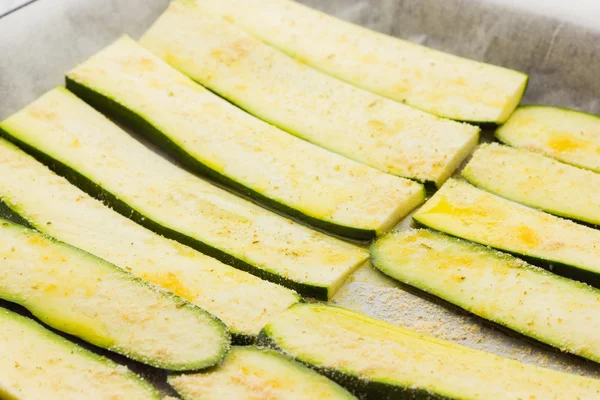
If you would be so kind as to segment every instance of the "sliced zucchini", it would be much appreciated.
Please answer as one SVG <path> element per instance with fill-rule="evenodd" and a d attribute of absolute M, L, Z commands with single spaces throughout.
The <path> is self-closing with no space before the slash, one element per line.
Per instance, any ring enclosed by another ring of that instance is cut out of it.
<path fill-rule="evenodd" d="M 596 399 L 600 394 L 600 381 L 523 364 L 516 361 L 417 333 L 352 311 L 320 304 L 303 304 L 292 307 L 279 318 L 265 327 L 259 336 L 259 342 L 270 346 L 310 366 L 346 387 L 362 398 L 373 399 L 492 399 L 496 400 L 533 399 Z"/>
<path fill-rule="evenodd" d="M 505 125 L 501 126 L 496 132 L 496 136 L 500 141 L 515 147 L 525 148 L 532 151 L 544 154 L 566 163 L 600 173 L 600 116 L 562 108 L 546 106 L 529 105 L 519 107 Z"/>
<path fill-rule="evenodd" d="M 303 295 L 326 299 L 332 295 L 352 272 L 368 258 L 368 252 L 364 249 L 312 230 L 251 203 L 196 177 L 159 156 L 65 89 L 59 88 L 49 92 L 23 110 L 15 114 L 0 124 L 0 129 L 9 138 L 92 195 L 100 197 L 122 214 L 159 233 L 188 245 L 233 266 L 297 290 Z"/>
<path fill-rule="evenodd" d="M 600 174 L 565 164 L 527 150 L 513 148 L 496 144 L 486 144 L 479 147 L 461 175 L 472 184 L 508 199 L 557 215 L 594 224 L 600 224 Z"/>
<path fill-rule="evenodd" d="M 261 349 L 254 347 L 234 347 L 223 362 L 216 368 L 199 373 L 171 375 L 168 379 L 169 384 L 186 400 L 218 400 L 227 399 L 231 400 L 264 399 L 274 400 L 335 399 L 357 399 L 347 391 L 332 381 L 297 362 L 293 361 L 270 349 Z"/>
<path fill-rule="evenodd" d="M 290 290 L 229 266 L 150 231 L 105 206 L 59 176 L 9 142 L 0 138 L 0 197 L 19 217 L 37 230 L 91 253 L 124 269 L 143 279 L 163 287 L 212 313 L 229 326 L 237 341 L 245 342 L 252 341 L 266 323 L 291 305 L 299 301 L 299 296 Z"/>
<path fill-rule="evenodd" d="M 204 10 L 206 3 L 185 0 L 172 3 L 167 11 L 143 37 L 141 43 L 159 56 L 197 81 L 254 115 L 308 141 L 388 173 L 439 185 L 447 178 L 476 145 L 478 138 L 478 127 L 441 119 L 339 81 L 298 62 L 220 18 L 215 18 Z M 243 6 L 251 14 L 251 9 L 263 5 Z"/>
<path fill-rule="evenodd" d="M 528 264 L 510 255 L 431 231 L 420 229 L 394 232 L 379 239 L 371 248 L 371 259 L 374 266 L 388 276 L 439 297 L 479 316 L 566 351 L 600 363 L 600 290 L 572 280 L 564 278 Z"/>
<path fill-rule="evenodd" d="M 113 113 L 138 128 L 157 144 L 195 172 L 204 173 L 265 204 L 331 232 L 357 239 L 370 239 L 388 230 L 424 200 L 425 192 L 423 186 L 415 182 L 389 175 L 326 150 L 293 136 L 246 113 L 190 80 L 126 36 L 119 40 L 69 73 L 67 83 L 68 88 L 93 105 Z"/>
<path fill-rule="evenodd" d="M 56 329 L 78 337 L 85 341 L 155 367 L 176 370 L 192 370 L 211 366 L 221 362 L 229 347 L 229 332 L 223 323 L 205 311 L 166 291 L 159 289 L 88 253 L 52 239 L 32 230 L 0 219 L 0 251 L 3 266 L 0 270 L 0 298 L 22 305 L 43 322 Z"/>
<path fill-rule="evenodd" d="M 136 400 L 161 399 L 152 386 L 123 366 L 114 363 L 108 359 L 97 355 L 63 338 L 30 319 L 0 307 L 0 383 L 0 398 L 14 400 L 36 399 L 55 400 L 78 400 L 83 398 L 91 400 L 120 399 Z"/>
<path fill-rule="evenodd" d="M 451 179 L 412 217 L 420 224 L 449 234 L 502 250 L 551 263 L 550 268 L 553 272 L 587 282 L 598 288 L 600 281 L 600 231 L 533 209 L 521 205 L 476 188 L 465 182 Z"/>
<path fill-rule="evenodd" d="M 446 118 L 481 123 L 503 123 L 521 101 L 529 78 L 523 73 L 458 57 L 400 39 L 378 33 L 325 14 L 289 0 L 197 0 L 202 11 L 221 17 L 238 25 L 269 44 L 315 68 L 349 83 L 389 98 Z"/>

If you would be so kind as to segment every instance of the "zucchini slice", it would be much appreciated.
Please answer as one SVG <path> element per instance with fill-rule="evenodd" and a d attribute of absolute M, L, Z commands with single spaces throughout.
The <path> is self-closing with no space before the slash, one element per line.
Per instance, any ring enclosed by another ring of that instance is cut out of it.
<path fill-rule="evenodd" d="M 43 322 L 56 329 L 75 336 L 96 346 L 110 350 L 149 365 L 170 370 L 193 370 L 215 365 L 222 360 L 229 348 L 229 332 L 223 323 L 205 311 L 170 293 L 155 287 L 111 264 L 83 251 L 52 239 L 32 230 L 0 219 L 0 253 L 2 257 L 2 267 L 0 271 L 0 298 L 22 305 Z"/>
<path fill-rule="evenodd" d="M 565 164 L 539 154 L 522 149 L 517 149 L 496 144 L 485 144 L 480 147 L 462 172 L 462 176 L 473 185 L 513 201 L 557 215 L 598 225 L 600 221 L 600 174 Z"/>
<path fill-rule="evenodd" d="M 566 163 L 600 173 L 600 116 L 563 108 L 534 105 L 526 105 L 518 108 L 505 125 L 500 127 L 495 134 L 500 141 L 515 147 L 525 148 L 532 151 L 544 154 Z"/>
<path fill-rule="evenodd" d="M 455 170 L 477 143 L 479 131 L 477 127 L 442 119 L 363 90 L 333 78 L 300 63 L 248 34 L 228 22 L 210 15 L 203 10 L 205 2 L 175 1 L 142 38 L 141 43 L 156 54 L 197 81 L 249 112 L 299 137 L 347 157 L 391 174 L 439 185 Z M 250 9 L 261 5 L 242 7 L 252 13 Z"/>
<path fill-rule="evenodd" d="M 564 278 L 524 262 L 510 255 L 432 231 L 422 229 L 414 230 L 396 231 L 379 239 L 371 248 L 371 257 L 373 265 L 386 275 L 441 298 L 479 316 L 560 349 L 600 363 L 600 290 L 572 280 Z"/>
<path fill-rule="evenodd" d="M 370 239 L 390 229 L 413 209 L 424 201 L 425 191 L 422 185 L 409 180 L 389 175 L 316 146 L 278 129 L 248 114 L 195 83 L 126 36 L 76 68 L 68 74 L 67 87 L 90 104 L 113 113 L 138 128 L 157 144 L 195 172 L 206 174 L 265 204 L 331 232 L 357 239 Z"/>
<path fill-rule="evenodd" d="M 479 189 L 465 182 L 451 179 L 420 209 L 412 217 L 421 224 L 436 230 L 502 250 L 551 263 L 550 268 L 553 272 L 583 281 L 597 287 L 600 283 L 600 231 L 512 202 Z"/>
<path fill-rule="evenodd" d="M 270 346 L 310 366 L 348 388 L 361 398 L 372 399 L 488 399 L 500 400 L 529 399 L 596 399 L 600 394 L 600 381 L 523 364 L 516 361 L 417 333 L 352 311 L 320 304 L 300 304 L 292 307 L 279 318 L 265 327 L 259 336 L 259 342 Z"/>
<path fill-rule="evenodd" d="M 200 373 L 171 375 L 168 379 L 169 384 L 186 400 L 220 400 L 224 399 L 235 400 L 259 399 L 280 400 L 331 399 L 357 399 L 337 384 L 301 364 L 291 360 L 273 350 L 253 347 L 234 347 L 223 362 L 217 367 Z"/>
<path fill-rule="evenodd" d="M 0 398 L 12 400 L 38 399 L 53 400 L 78 400 L 83 398 L 91 400 L 120 399 L 136 400 L 161 399 L 159 395 L 152 386 L 123 366 L 117 364 L 108 359 L 95 354 L 54 333 L 32 320 L 0 307 L 0 383 Z"/>
<path fill-rule="evenodd" d="M 237 24 L 267 43 L 317 69 L 356 86 L 437 115 L 451 119 L 481 123 L 503 123 L 521 101 L 529 78 L 523 73 L 459 57 L 363 28 L 289 0 L 197 0 L 201 10 Z"/>
<path fill-rule="evenodd" d="M 163 287 L 212 313 L 229 326 L 237 341 L 244 342 L 252 341 L 266 323 L 293 304 L 299 301 L 299 296 L 290 290 L 229 266 L 178 243 L 162 237 L 110 209 L 46 167 L 7 141 L 0 139 L 0 197 L 8 207 L 35 229 L 97 256 L 120 267 L 145 280 Z"/>
<path fill-rule="evenodd" d="M 368 258 L 367 250 L 302 226 L 202 180 L 164 159 L 137 141 L 113 123 L 65 89 L 59 88 L 49 92 L 33 103 L 0 124 L 0 129 L 9 138 L 92 195 L 102 198 L 117 211 L 164 236 L 177 240 L 230 265 L 299 291 L 303 295 L 327 300 L 354 270 Z"/>

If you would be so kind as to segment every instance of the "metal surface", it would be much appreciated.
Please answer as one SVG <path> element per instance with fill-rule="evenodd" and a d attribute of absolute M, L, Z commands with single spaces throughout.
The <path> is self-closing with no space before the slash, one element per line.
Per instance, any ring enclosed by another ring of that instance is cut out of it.
<path fill-rule="evenodd" d="M 305 0 L 308 4 L 371 28 L 457 54 L 521 70 L 530 74 L 531 81 L 524 103 L 541 103 L 578 108 L 585 111 L 600 113 L 600 33 L 550 19 L 508 10 L 500 7 L 469 0 L 319 0 Z M 137 38 L 165 8 L 168 0 L 39 0 L 34 3 L 0 19 L 0 119 L 19 109 L 49 89 L 62 83 L 64 73 L 124 33 Z M 429 334 L 533 364 L 600 378 L 600 371 L 596 364 L 557 351 L 495 327 L 456 308 L 398 284 L 366 265 L 356 272 L 333 299 L 333 303 Z M 148 377 L 163 390 L 167 390 L 164 381 L 164 372 L 127 362 L 135 370 Z M 119 357 L 111 356 L 121 362 L 127 361 Z M 490 140 L 489 133 L 483 137 Z"/>

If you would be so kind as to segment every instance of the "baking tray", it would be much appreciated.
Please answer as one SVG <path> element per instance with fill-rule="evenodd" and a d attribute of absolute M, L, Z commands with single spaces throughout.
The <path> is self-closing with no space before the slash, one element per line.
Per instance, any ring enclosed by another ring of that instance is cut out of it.
<path fill-rule="evenodd" d="M 586 112 L 600 113 L 600 32 L 555 20 L 472 0 L 304 0 L 307 4 L 361 25 L 459 55 L 524 71 L 530 75 L 530 84 L 523 103 L 539 103 L 577 108 Z M 65 72 L 125 33 L 137 39 L 166 7 L 168 0 L 39 0 L 0 18 L 0 119 L 4 119 L 46 91 L 62 83 Z M 383 320 L 471 347 L 491 352 L 527 363 L 583 375 L 600 378 L 600 370 L 597 364 L 560 352 L 511 332 L 496 327 L 453 306 L 395 282 L 374 270 L 370 265 L 365 265 L 355 272 L 330 303 L 362 312 Z M 165 394 L 172 394 L 166 385 L 164 372 L 138 364 L 83 344 L 128 366 L 149 379 Z M 483 140 L 491 140 L 491 132 L 484 130 Z M 22 308 L 0 303 L 26 314 Z M 408 226 L 407 220 L 400 226 Z"/>

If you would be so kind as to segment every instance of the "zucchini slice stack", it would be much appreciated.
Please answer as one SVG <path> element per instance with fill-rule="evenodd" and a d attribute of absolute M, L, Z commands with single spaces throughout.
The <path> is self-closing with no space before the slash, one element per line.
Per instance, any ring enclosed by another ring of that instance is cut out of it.
<path fill-rule="evenodd" d="M 113 399 L 146 400 L 161 398 L 151 385 L 123 366 L 118 365 L 106 358 L 97 355 L 63 338 L 30 319 L 0 307 L 0 383 L 0 399 L 11 399 L 77 400 L 81 399 L 98 400 Z"/>
<path fill-rule="evenodd" d="M 427 202 L 412 216 L 418 223 L 439 231 L 502 250 L 551 263 L 550 268 L 554 272 L 586 282 L 596 287 L 600 286 L 600 231 L 519 204 L 502 198 L 479 189 L 465 182 L 451 179 Z"/>
<path fill-rule="evenodd" d="M 198 307 L 171 293 L 157 288 L 117 267 L 90 254 L 8 221 L 0 220 L 0 252 L 3 256 L 0 272 L 0 298 L 23 306 L 43 322 L 54 328 L 77 337 L 99 347 L 107 349 L 152 366 L 173 370 L 190 370 L 208 367 L 217 364 L 223 359 L 229 348 L 229 331 L 222 322 Z"/>
<path fill-rule="evenodd" d="M 596 225 L 600 225 L 600 174 L 572 166 L 524 149 L 517 149 L 496 144 L 486 144 L 480 146 L 462 172 L 462 176 L 473 185 L 503 197 L 553 214 Z"/>
<path fill-rule="evenodd" d="M 259 343 L 271 346 L 293 358 L 312 367 L 352 390 L 357 396 L 373 399 L 431 398 L 440 399 L 481 399 L 508 400 L 533 398 L 540 399 L 594 399 L 600 397 L 600 380 L 590 379 L 523 364 L 519 362 L 430 337 L 345 309 L 317 304 L 303 304 L 294 306 L 282 314 L 280 318 L 266 326 L 259 337 Z"/>
<path fill-rule="evenodd" d="M 312 230 L 251 203 L 205 181 L 174 165 L 137 141 L 116 125 L 65 89 L 57 87 L 0 124 L 0 130 L 9 138 L 92 195 L 100 197 L 116 210 L 157 233 L 179 241 L 235 267 L 248 271 L 260 277 L 297 290 L 303 295 L 327 300 L 352 272 L 368 258 L 367 250 Z"/>
<path fill-rule="evenodd" d="M 299 296 L 290 290 L 224 264 L 185 246 L 154 233 L 112 210 L 53 172 L 9 142 L 0 138 L 0 199 L 17 215 L 30 226 L 57 239 L 100 257 L 145 280 L 154 283 L 207 310 L 228 325 L 237 342 L 250 342 L 267 322 L 299 300 Z"/>
<path fill-rule="evenodd" d="M 194 171 L 206 174 L 263 203 L 333 233 L 357 239 L 370 239 L 387 231 L 424 200 L 424 187 L 416 182 L 387 174 L 311 144 L 276 128 L 248 114 L 194 82 L 127 37 L 123 37 L 116 42 L 76 68 L 67 75 L 67 87 L 89 103 L 109 111 L 132 124 L 158 145 Z"/>
<path fill-rule="evenodd" d="M 515 147 L 525 148 L 535 152 L 547 155 L 560 161 L 600 173 L 600 116 L 563 108 L 533 105 L 519 107 L 507 122 L 496 131 L 496 136 L 500 141 Z"/>
<path fill-rule="evenodd" d="M 477 143 L 479 128 L 439 118 L 350 85 L 304 65 L 246 33 L 242 30 L 204 10 L 206 3 L 190 1 L 175 1 L 140 41 L 143 45 L 195 80 L 251 113 L 301 138 L 352 159 L 391 174 L 440 185 L 452 174 Z M 237 4 L 244 12 L 262 8 L 264 4 L 246 5 Z M 323 40 L 317 40 L 316 47 L 323 46 Z"/>
<path fill-rule="evenodd" d="M 523 73 L 462 58 L 372 31 L 325 14 L 290 0 L 195 0 L 199 9 L 206 14 L 214 15 L 238 25 L 265 42 L 316 69 L 367 90 L 440 116 L 457 120 L 498 124 L 506 121 L 523 96 L 529 78 Z M 180 48 L 186 45 L 183 41 L 178 43 Z M 196 29 L 202 29 L 199 22 Z M 188 60 L 188 65 L 195 60 Z"/>
<path fill-rule="evenodd" d="M 312 370 L 272 350 L 253 347 L 234 347 L 223 362 L 218 367 L 199 373 L 171 375 L 167 380 L 185 400 L 237 400 L 258 399 L 281 400 L 298 400 L 313 399 L 348 400 L 356 398 L 337 384 Z"/>
<path fill-rule="evenodd" d="M 372 261 L 374 266 L 388 276 L 439 297 L 477 315 L 565 351 L 600 362 L 600 290 L 554 274 L 504 253 L 428 230 L 421 229 L 394 232 L 379 239 L 371 248 Z"/>

